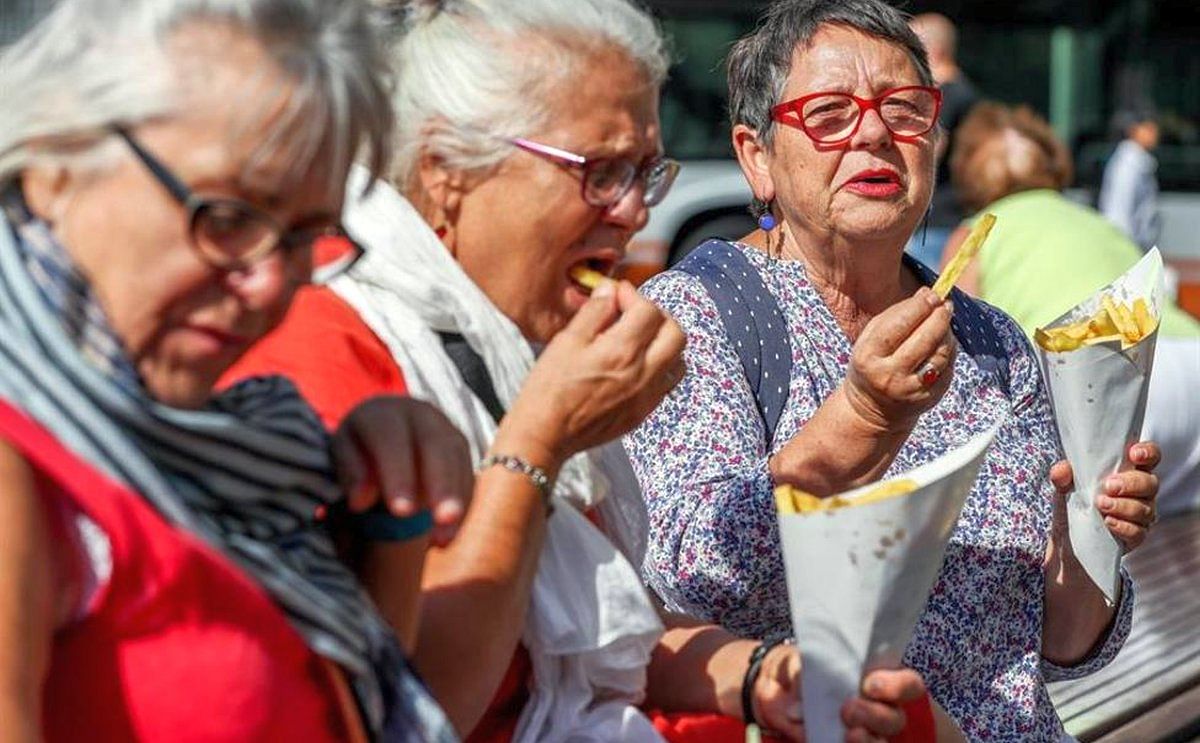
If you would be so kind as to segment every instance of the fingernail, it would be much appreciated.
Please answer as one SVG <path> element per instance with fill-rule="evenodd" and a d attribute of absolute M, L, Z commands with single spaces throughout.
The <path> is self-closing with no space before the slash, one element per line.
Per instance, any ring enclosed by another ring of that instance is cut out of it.
<path fill-rule="evenodd" d="M 1105 490 L 1108 495 L 1117 496 L 1121 494 L 1122 490 L 1122 480 L 1118 477 L 1110 477 L 1105 480 Z"/>
<path fill-rule="evenodd" d="M 869 695 L 877 695 L 881 690 L 879 680 L 872 678 L 870 678 L 865 681 L 864 688 L 865 692 Z"/>
<path fill-rule="evenodd" d="M 605 298 L 615 295 L 617 283 L 612 280 L 603 280 L 592 293 L 592 297 Z"/>
<path fill-rule="evenodd" d="M 1096 499 L 1097 507 L 1103 510 L 1108 510 L 1112 508 L 1115 503 L 1113 499 L 1105 495 L 1099 495 Z"/>
<path fill-rule="evenodd" d="M 410 497 L 406 495 L 401 495 L 392 498 L 390 502 L 390 509 L 395 516 L 406 517 L 412 515 L 415 509 L 412 501 Z"/>

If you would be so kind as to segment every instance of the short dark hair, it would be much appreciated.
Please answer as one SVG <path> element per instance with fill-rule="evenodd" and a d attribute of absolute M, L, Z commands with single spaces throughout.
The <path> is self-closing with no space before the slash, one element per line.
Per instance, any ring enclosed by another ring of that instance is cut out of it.
<path fill-rule="evenodd" d="M 781 95 L 791 68 L 793 51 L 801 44 L 807 45 L 822 26 L 835 25 L 849 27 L 898 45 L 909 54 L 923 85 L 933 85 L 933 79 L 925 48 L 908 24 L 908 16 L 882 0 L 776 0 L 765 11 L 757 28 L 734 44 L 727 61 L 727 74 L 729 93 L 729 114 L 732 125 L 743 124 L 757 131 L 764 144 L 770 144 L 772 128 L 771 110 Z"/>

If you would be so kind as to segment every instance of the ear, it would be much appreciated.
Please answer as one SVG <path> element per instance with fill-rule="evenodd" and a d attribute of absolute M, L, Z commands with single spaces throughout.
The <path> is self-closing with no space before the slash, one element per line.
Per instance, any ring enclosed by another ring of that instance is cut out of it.
<path fill-rule="evenodd" d="M 20 178 L 21 187 L 26 203 L 35 216 L 52 225 L 60 218 L 68 203 L 72 180 L 70 171 L 62 165 L 34 165 L 22 172 Z"/>
<path fill-rule="evenodd" d="M 774 199 L 775 188 L 769 167 L 770 155 L 765 146 L 760 140 L 756 131 L 743 124 L 733 126 L 732 135 L 733 148 L 741 168 L 756 198 L 769 203 Z"/>
<path fill-rule="evenodd" d="M 416 175 L 416 185 L 419 191 L 418 203 L 423 204 L 422 213 L 435 229 L 443 225 L 452 229 L 458 218 L 461 205 L 468 190 L 468 180 L 462 171 L 448 168 L 443 159 L 428 152 L 423 152 L 418 163 Z"/>

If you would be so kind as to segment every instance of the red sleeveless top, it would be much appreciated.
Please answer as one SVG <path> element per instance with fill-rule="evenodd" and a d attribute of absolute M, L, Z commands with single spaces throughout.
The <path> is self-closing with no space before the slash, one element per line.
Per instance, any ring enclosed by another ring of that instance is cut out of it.
<path fill-rule="evenodd" d="M 38 475 L 39 494 L 87 516 L 105 533 L 111 547 L 112 573 L 93 598 L 88 614 L 57 632 L 43 692 L 43 731 L 46 741 L 347 741 L 362 733 L 342 676 L 309 649 L 266 593 L 232 563 L 197 538 L 172 527 L 135 493 L 112 481 L 64 448 L 49 432 L 0 399 L 0 438 L 15 449 Z"/>

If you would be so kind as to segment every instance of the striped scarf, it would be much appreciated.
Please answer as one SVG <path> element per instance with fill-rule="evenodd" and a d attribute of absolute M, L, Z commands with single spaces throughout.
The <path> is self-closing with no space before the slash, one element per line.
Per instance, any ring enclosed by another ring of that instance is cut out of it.
<path fill-rule="evenodd" d="M 339 499 L 326 433 L 316 415 L 288 380 L 278 376 L 252 379 L 213 399 L 205 410 L 181 410 L 155 402 L 146 393 L 87 285 L 46 224 L 30 215 L 16 186 L 0 193 L 5 219 L 0 219 L 0 395 L 30 414 L 85 460 L 138 493 L 169 522 L 201 537 L 252 576 L 271 596 L 312 650 L 346 668 L 369 731 L 388 741 L 439 741 L 455 739 L 443 714 L 411 672 L 394 637 L 352 575 L 337 558 L 326 530 L 314 520 L 318 509 Z"/>

